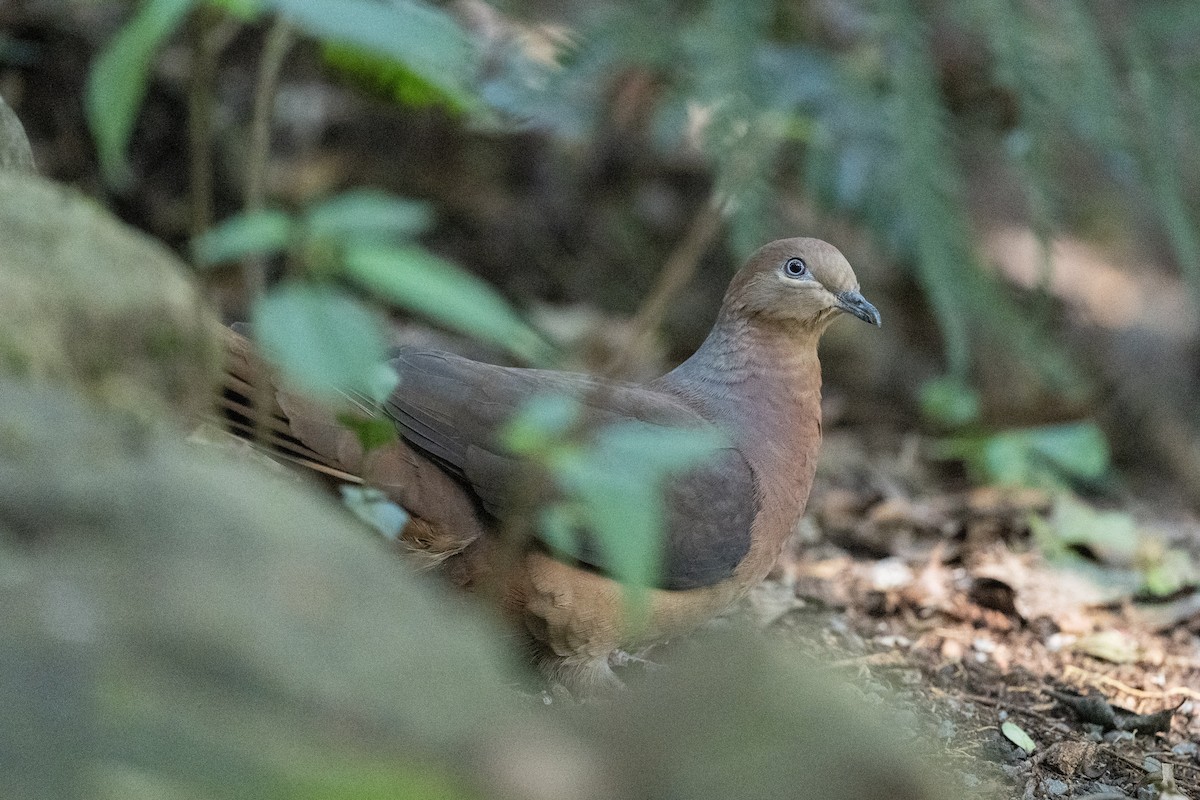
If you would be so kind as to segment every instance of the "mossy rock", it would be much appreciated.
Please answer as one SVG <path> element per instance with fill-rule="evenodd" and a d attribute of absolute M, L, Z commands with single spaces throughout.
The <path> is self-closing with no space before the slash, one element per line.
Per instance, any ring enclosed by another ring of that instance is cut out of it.
<path fill-rule="evenodd" d="M 0 377 L 0 628 L 0 697 L 5 698 L 5 725 L 0 727 L 0 780 L 5 797 L 52 798 L 408 797 L 397 788 L 423 786 L 428 797 L 464 797 L 468 771 L 459 754 L 525 718 L 510 687 L 518 681 L 515 662 L 482 612 L 409 570 L 382 541 L 326 497 L 229 457 L 217 448 L 188 444 L 163 426 L 88 403 L 59 387 L 22 386 Z"/>
<path fill-rule="evenodd" d="M 187 267 L 164 246 L 121 223 L 93 201 L 76 192 L 29 174 L 0 171 L 0 312 L 0 373 L 34 380 L 73 383 L 90 396 L 116 406 L 154 411 L 169 408 L 193 414 L 207 407 L 220 357 L 215 322 L 187 273 Z"/>

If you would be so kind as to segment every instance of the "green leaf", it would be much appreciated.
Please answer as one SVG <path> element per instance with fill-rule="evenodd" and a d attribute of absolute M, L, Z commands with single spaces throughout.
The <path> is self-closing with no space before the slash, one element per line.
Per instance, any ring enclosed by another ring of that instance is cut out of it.
<path fill-rule="evenodd" d="M 409 520 L 409 515 L 403 508 L 391 501 L 377 488 L 343 485 L 340 489 L 343 504 L 361 520 L 376 530 L 388 540 L 395 541 Z"/>
<path fill-rule="evenodd" d="M 228 219 L 192 240 L 191 247 L 194 261 L 201 266 L 210 266 L 252 256 L 264 256 L 280 251 L 286 248 L 294 232 L 295 224 L 290 216 L 279 210 L 265 210 L 239 214 Z"/>
<path fill-rule="evenodd" d="M 477 58 L 474 47 L 466 34 L 450 16 L 436 7 L 411 0 L 390 0 L 383 2 L 368 0 L 263 0 L 283 13 L 300 28 L 323 42 L 350 45 L 396 61 L 423 81 L 443 93 L 451 107 L 470 108 L 477 103 L 471 83 L 475 76 Z"/>
<path fill-rule="evenodd" d="M 415 108 L 443 107 L 453 112 L 475 110 L 470 99 L 458 94 L 449 94 L 419 75 L 403 63 L 362 48 L 338 43 L 325 43 L 321 49 L 323 59 L 338 71 L 350 77 L 360 88 L 406 107 Z"/>
<path fill-rule="evenodd" d="M 537 535 L 558 554 L 579 559 L 582 555 L 580 533 L 586 531 L 599 552 L 605 568 L 630 589 L 631 611 L 641 611 L 646 588 L 654 584 L 660 571 L 664 513 L 662 493 L 666 479 L 693 467 L 729 442 L 716 428 L 674 429 L 636 422 L 605 426 L 596 431 L 590 443 L 580 444 L 578 425 L 582 409 L 579 400 L 559 395 L 544 395 L 527 402 L 501 432 L 502 441 L 512 452 L 530 459 L 548 470 L 564 500 L 540 514 Z"/>
<path fill-rule="evenodd" d="M 1156 597 L 1163 597 L 1171 595 L 1188 585 L 1194 585 L 1200 581 L 1200 572 L 1187 550 L 1177 549 L 1164 549 L 1160 546 L 1156 548 L 1145 548 L 1139 559 L 1143 580 L 1143 590 L 1150 595 Z"/>
<path fill-rule="evenodd" d="M 378 382 L 379 366 L 386 361 L 385 336 L 379 320 L 354 299 L 335 289 L 284 283 L 270 292 L 254 307 L 254 335 L 267 354 L 292 381 L 314 394 L 329 396 L 348 391 L 368 393 Z"/>
<path fill-rule="evenodd" d="M 1133 517 L 1126 512 L 1098 510 L 1070 495 L 1064 494 L 1056 499 L 1049 520 L 1049 530 L 1042 533 L 1053 537 L 1052 543 L 1044 539 L 1039 543 L 1050 552 L 1061 552 L 1068 548 L 1085 547 L 1106 565 L 1127 566 L 1132 565 L 1140 537 Z"/>
<path fill-rule="evenodd" d="M 427 203 L 396 197 L 387 193 L 373 190 L 357 190 L 335 196 L 312 207 L 306 214 L 305 223 L 310 235 L 352 243 L 366 243 L 370 242 L 391 243 L 411 238 L 428 229 L 433 220 L 431 209 Z"/>
<path fill-rule="evenodd" d="M 634 591 L 633 600 L 637 603 L 638 591 L 654 584 L 661 570 L 661 552 L 664 516 L 664 509 L 659 487 L 639 482 L 586 460 L 579 460 L 561 476 L 581 504 L 587 527 L 592 533 L 608 568 L 616 579 Z"/>
<path fill-rule="evenodd" d="M 726 438 L 714 429 L 671 429 L 639 423 L 624 423 L 603 428 L 597 433 L 595 444 L 588 448 L 564 450 L 551 459 L 550 468 L 566 495 L 581 505 L 585 527 L 592 533 L 609 569 L 618 580 L 631 587 L 647 587 L 654 583 L 660 570 L 664 514 L 662 492 L 666 478 L 688 470 L 726 444 Z"/>
<path fill-rule="evenodd" d="M 579 560 L 582 555 L 581 543 L 579 533 L 584 527 L 582 508 L 576 503 L 557 503 L 542 509 L 538 518 L 538 530 L 539 538 L 546 543 L 557 557 L 575 560 Z"/>
<path fill-rule="evenodd" d="M 148 0 L 112 40 L 95 61 L 86 81 L 85 108 L 89 126 L 96 141 L 102 171 L 108 183 L 119 183 L 126 178 L 125 152 L 148 85 L 153 60 L 163 43 L 180 26 L 196 0 Z"/>
<path fill-rule="evenodd" d="M 345 255 L 345 269 L 351 278 L 381 298 L 452 329 L 501 346 L 527 361 L 540 364 L 548 359 L 551 349 L 540 336 L 522 320 L 501 296 L 485 282 L 475 276 L 419 247 L 388 247 L 376 245 L 361 245 L 349 248 Z"/>
<path fill-rule="evenodd" d="M 355 434 L 363 450 L 364 454 L 397 440 L 398 434 L 395 425 L 391 420 L 381 417 L 371 417 L 348 413 L 339 415 L 338 420 L 340 424 L 349 429 Z"/>
<path fill-rule="evenodd" d="M 1031 738 L 1024 730 L 1014 723 L 1010 721 L 1005 721 L 1001 727 L 1002 734 L 1011 742 L 1022 749 L 1027 755 L 1032 754 L 1036 747 L 1035 743 Z"/>
<path fill-rule="evenodd" d="M 1099 480 L 1107 473 L 1110 462 L 1107 442 L 1099 427 L 1090 422 L 1041 427 L 998 434 L 987 440 L 983 448 L 981 466 L 997 483 L 1052 486 Z"/>
<path fill-rule="evenodd" d="M 578 422 L 582 409 L 580 402 L 573 398 L 562 395 L 536 395 L 524 404 L 500 431 L 501 440 L 508 449 L 519 455 L 546 456 L 561 448 L 576 446 L 566 439 Z"/>
<path fill-rule="evenodd" d="M 936 451 L 937 457 L 963 459 L 978 481 L 1004 484 L 1061 488 L 1077 484 L 1095 483 L 1107 475 L 1110 465 L 1109 449 L 1103 433 L 1094 422 L 1084 422 L 1038 427 L 998 433 L 985 436 L 964 436 L 939 442 Z"/>
<path fill-rule="evenodd" d="M 222 9 L 233 16 L 245 22 L 254 22 L 262 15 L 265 5 L 263 0 L 205 0 L 208 4 Z"/>
<path fill-rule="evenodd" d="M 945 376 L 926 382 L 920 389 L 920 405 L 922 413 L 925 417 L 943 426 L 950 428 L 962 427 L 978 420 L 980 413 L 980 403 L 977 393 L 961 380 L 953 376 Z"/>

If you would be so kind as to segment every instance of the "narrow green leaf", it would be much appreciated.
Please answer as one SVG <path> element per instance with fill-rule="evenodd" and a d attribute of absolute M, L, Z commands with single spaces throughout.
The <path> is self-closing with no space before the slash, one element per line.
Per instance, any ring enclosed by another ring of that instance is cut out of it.
<path fill-rule="evenodd" d="M 387 193 L 373 190 L 357 190 L 338 195 L 313 206 L 306 215 L 305 223 L 310 235 L 357 243 L 377 242 L 392 243 L 411 238 L 425 231 L 434 220 L 428 203 L 396 197 Z"/>
<path fill-rule="evenodd" d="M 255 306 L 253 328 L 256 339 L 268 355 L 292 381 L 315 394 L 329 396 L 348 391 L 369 392 L 378 379 L 378 367 L 386 361 L 385 337 L 380 322 L 356 300 L 335 289 L 284 283 L 270 292 Z"/>
<path fill-rule="evenodd" d="M 366 91 L 410 108 L 442 107 L 453 112 L 478 110 L 471 105 L 472 97 L 462 94 L 450 94 L 422 77 L 400 61 L 360 47 L 328 41 L 321 46 L 322 59 L 337 71 L 350 78 L 353 83 Z"/>
<path fill-rule="evenodd" d="M 135 15 L 113 39 L 95 61 L 87 80 L 85 106 L 89 126 L 96 141 L 102 170 L 108 183 L 117 183 L 125 179 L 125 153 L 137 115 L 146 91 L 154 58 L 164 42 L 181 24 L 197 0 L 147 0 Z"/>
<path fill-rule="evenodd" d="M 194 260 L 200 266 L 211 266 L 247 257 L 268 255 L 285 249 L 292 237 L 295 225 L 291 217 L 282 211 L 265 210 L 240 214 L 224 221 L 210 230 L 192 240 L 191 247 Z"/>
<path fill-rule="evenodd" d="M 381 298 L 452 329 L 504 347 L 521 358 L 536 363 L 547 361 L 550 348 L 541 337 L 521 319 L 502 297 L 489 285 L 475 276 L 419 247 L 388 247 L 376 245 L 362 245 L 349 248 L 344 258 L 348 276 Z"/>
<path fill-rule="evenodd" d="M 389 0 L 385 2 L 370 0 L 263 0 L 283 13 L 304 31 L 325 42 L 352 45 L 397 61 L 424 81 L 445 93 L 452 105 L 470 108 L 476 102 L 471 85 L 476 69 L 476 52 L 467 35 L 449 15 L 434 6 L 412 0 Z"/>

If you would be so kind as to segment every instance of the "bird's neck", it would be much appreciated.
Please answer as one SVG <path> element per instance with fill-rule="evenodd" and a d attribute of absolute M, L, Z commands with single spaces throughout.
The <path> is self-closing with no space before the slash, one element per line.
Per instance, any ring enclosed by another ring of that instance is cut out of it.
<path fill-rule="evenodd" d="M 820 399 L 821 377 L 817 349 L 820 329 L 755 324 L 754 320 L 736 317 L 719 319 L 705 342 L 688 360 L 659 380 L 660 387 L 679 397 L 711 421 L 726 429 L 750 458 L 787 474 L 789 481 L 800 481 L 807 492 L 820 443 Z"/>
<path fill-rule="evenodd" d="M 659 380 L 662 387 L 688 400 L 708 401 L 707 405 L 701 401 L 701 410 L 720 424 L 739 423 L 751 408 L 757 413 L 775 412 L 787 415 L 798 411 L 798 406 L 819 405 L 821 382 L 817 345 L 821 331 L 798 325 L 791 327 L 758 324 L 752 319 L 723 315 L 699 349 L 677 368 Z"/>

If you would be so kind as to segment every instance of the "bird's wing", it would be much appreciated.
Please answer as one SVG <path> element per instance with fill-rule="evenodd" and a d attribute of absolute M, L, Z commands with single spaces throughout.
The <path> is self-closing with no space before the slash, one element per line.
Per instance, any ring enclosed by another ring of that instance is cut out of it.
<path fill-rule="evenodd" d="M 597 426 L 625 422 L 691 429 L 710 424 L 680 400 L 663 392 L 632 384 L 607 384 L 587 375 L 489 365 L 440 352 L 405 349 L 390 361 L 400 376 L 400 385 L 384 405 L 403 438 L 470 486 L 490 513 L 501 515 L 522 472 L 522 463 L 498 441 L 498 430 L 535 395 L 563 395 L 583 402 L 591 423 Z M 710 585 L 730 576 L 749 550 L 751 528 L 757 504 L 753 472 L 740 452 L 730 447 L 715 454 L 702 465 L 668 482 L 665 494 L 667 509 L 661 586 L 678 589 Z M 603 570 L 604 559 L 584 530 L 579 555 L 581 562 Z"/>

